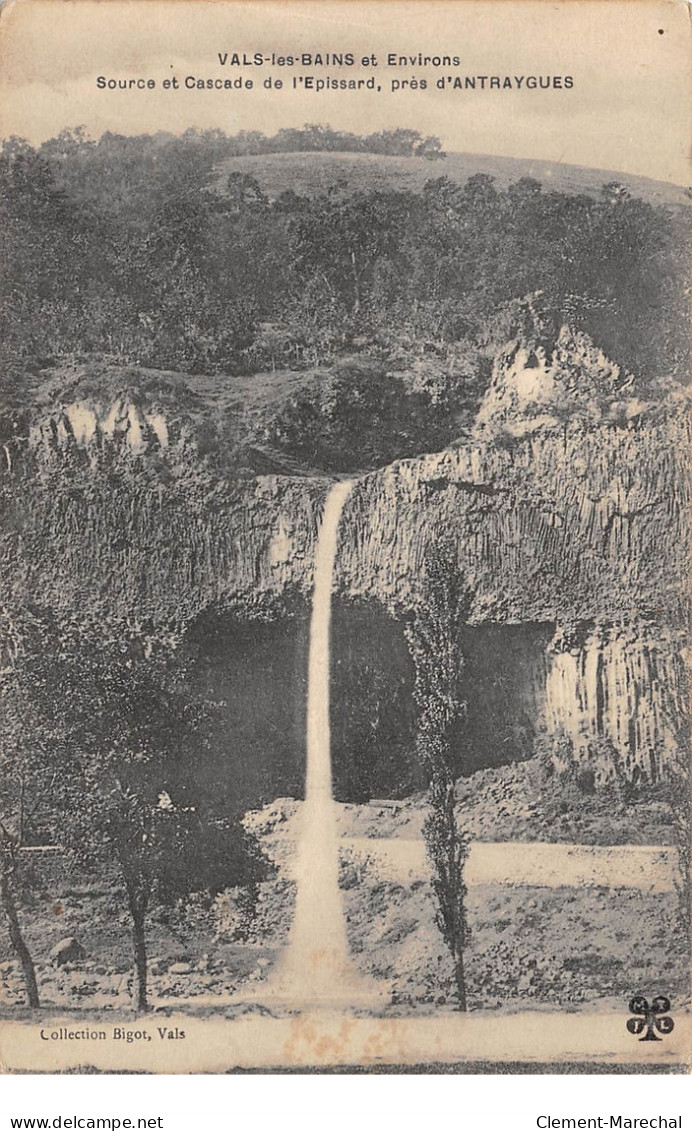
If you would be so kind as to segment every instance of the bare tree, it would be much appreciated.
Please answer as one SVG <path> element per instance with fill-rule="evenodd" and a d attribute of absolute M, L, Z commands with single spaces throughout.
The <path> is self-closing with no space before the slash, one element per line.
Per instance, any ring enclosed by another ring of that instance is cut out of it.
<path fill-rule="evenodd" d="M 5 824 L 0 821 L 0 898 L 7 923 L 10 942 L 21 965 L 29 1008 L 39 1008 L 40 1002 L 34 962 L 22 931 L 18 911 L 19 893 L 22 887 L 20 856 L 21 843 L 7 828 Z"/>
<path fill-rule="evenodd" d="M 21 908 L 36 882 L 36 874 L 27 861 L 26 846 L 36 841 L 37 834 L 50 820 L 54 790 L 54 751 L 48 734 L 39 727 L 19 671 L 22 644 L 16 621 L 2 610 L 3 660 L 0 676 L 0 701 L 3 717 L 3 728 L 0 740 L 0 901 L 6 922 L 11 946 L 20 963 L 29 1007 L 38 1008 L 40 1003 L 34 962 L 21 925 Z"/>

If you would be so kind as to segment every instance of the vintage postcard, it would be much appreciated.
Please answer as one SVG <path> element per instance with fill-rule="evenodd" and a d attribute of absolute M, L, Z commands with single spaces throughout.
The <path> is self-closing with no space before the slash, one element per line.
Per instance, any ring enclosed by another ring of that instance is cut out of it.
<path fill-rule="evenodd" d="M 686 1072 L 690 1064 L 689 526 L 690 518 L 690 13 L 684 0 L 442 0 L 249 0 L 15 0 L 0 12 L 0 705 L 0 1066 L 4 1072 L 218 1073 L 231 1071 Z"/>

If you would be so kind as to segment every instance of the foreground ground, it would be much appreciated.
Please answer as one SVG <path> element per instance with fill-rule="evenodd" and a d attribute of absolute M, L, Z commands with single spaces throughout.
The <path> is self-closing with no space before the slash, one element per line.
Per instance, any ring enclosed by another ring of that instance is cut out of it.
<path fill-rule="evenodd" d="M 480 885 L 469 890 L 468 905 L 470 940 L 466 961 L 470 1009 L 479 1010 L 534 1008 L 578 1009 L 588 1004 L 623 1003 L 635 992 L 665 992 L 678 1003 L 686 997 L 685 946 L 674 934 L 674 893 L 646 893 L 631 889 L 588 888 L 584 889 Z M 270 972 L 288 930 L 294 887 L 283 880 L 263 885 L 257 919 L 244 927 L 230 900 L 219 901 L 209 913 L 167 924 L 154 917 L 149 931 L 152 999 L 162 1006 L 177 1004 L 178 999 L 212 995 L 229 1007 L 231 995 L 252 989 Z M 390 1009 L 399 1012 L 453 1008 L 452 967 L 434 924 L 434 911 L 428 883 L 420 879 L 405 885 L 379 880 L 374 870 L 362 873 L 356 882 L 349 867 L 342 869 L 349 939 L 359 969 L 385 982 Z M 122 1009 L 130 1004 L 132 979 L 127 919 L 116 908 L 117 897 L 95 887 L 66 890 L 53 924 L 34 918 L 26 932 L 38 961 L 39 984 L 46 1005 Z M 85 960 L 56 970 L 47 959 L 51 946 L 67 933 L 76 935 L 88 951 Z M 7 1006 L 21 1004 L 23 993 L 16 963 L 6 959 L 0 968 L 0 1001 Z"/>
<path fill-rule="evenodd" d="M 665 993 L 678 1005 L 687 999 L 687 946 L 677 919 L 677 899 L 670 877 L 671 854 L 620 849 L 609 860 L 600 849 L 584 849 L 567 885 L 562 863 L 540 883 L 485 882 L 481 864 L 488 851 L 480 843 L 469 859 L 467 981 L 471 1011 L 574 1010 L 622 1006 L 634 992 Z M 393 1015 L 454 1009 L 452 965 L 435 923 L 435 908 L 420 837 L 424 804 L 417 799 L 340 807 L 342 843 L 340 879 L 350 945 L 359 969 L 382 982 L 384 1012 Z M 255 915 L 244 912 L 234 893 L 226 893 L 206 908 L 197 903 L 170 917 L 153 911 L 148 932 L 152 1001 L 160 1009 L 215 1005 L 231 1015 L 262 1006 L 261 983 L 271 971 L 288 935 L 295 893 L 290 867 L 297 802 L 279 801 L 248 818 L 277 864 L 277 875 L 261 887 Z M 46 894 L 22 914 L 27 938 L 37 961 L 41 998 L 48 1007 L 111 1010 L 129 1008 L 132 988 L 131 944 L 123 897 L 115 882 L 75 881 L 56 856 L 45 857 Z M 636 841 L 644 833 L 650 844 L 665 842 L 666 825 L 656 804 L 643 805 L 633 818 L 632 806 L 588 798 L 578 813 L 554 811 L 552 819 L 525 795 L 526 766 L 477 773 L 476 788 L 464 807 L 466 827 L 475 841 L 528 840 L 564 840 L 617 844 L 628 825 Z M 18 967 L 3 933 L 0 937 L 0 1005 L 14 1013 L 24 1000 Z M 85 960 L 57 969 L 48 957 L 56 941 L 73 934 L 85 946 Z M 505 850 L 510 864 L 523 848 L 518 844 Z M 458 790 L 462 804 L 473 783 L 461 783 Z M 556 861 L 570 850 L 555 848 Z M 631 856 L 641 862 L 632 875 Z"/>

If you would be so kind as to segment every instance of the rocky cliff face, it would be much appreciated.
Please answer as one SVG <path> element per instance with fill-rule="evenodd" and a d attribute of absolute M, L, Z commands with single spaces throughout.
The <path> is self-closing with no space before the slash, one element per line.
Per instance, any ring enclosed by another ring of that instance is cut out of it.
<path fill-rule="evenodd" d="M 545 690 L 545 721 L 549 732 L 565 732 L 572 740 L 574 750 L 586 762 L 594 748 L 594 740 L 605 739 L 611 743 L 630 779 L 657 780 L 664 768 L 667 751 L 674 749 L 679 738 L 678 729 L 686 714 L 687 667 L 684 643 L 676 634 L 661 630 L 600 626 L 589 630 L 584 638 L 567 641 L 563 632 L 558 632 L 548 651 Z M 595 758 L 596 782 L 605 782 L 616 771 L 612 758 L 606 751 Z"/>
<path fill-rule="evenodd" d="M 508 352 L 491 391 L 496 403 L 481 411 L 478 435 L 468 444 L 393 464 L 356 480 L 342 516 L 335 588 L 346 601 L 373 601 L 391 612 L 402 611 L 418 599 L 427 558 L 440 538 L 454 541 L 460 573 L 470 594 L 472 625 L 556 625 L 556 636 L 540 660 L 546 674 L 534 708 L 552 730 L 564 729 L 585 752 L 592 737 L 610 737 L 632 776 L 659 773 L 663 750 L 684 715 L 686 697 L 681 628 L 686 624 L 689 563 L 689 422 L 685 414 L 669 412 L 652 421 L 573 418 L 561 423 L 553 408 L 562 360 L 536 359 L 550 376 L 528 388 L 527 360 L 516 350 Z M 3 570 L 36 604 L 162 624 L 194 621 L 201 613 L 232 610 L 241 617 L 280 616 L 311 592 L 315 537 L 328 480 L 266 475 L 226 483 L 196 453 L 182 425 L 121 398 L 108 405 L 71 404 L 32 424 L 20 455 L 7 447 L 2 491 L 4 504 Z M 541 410 L 528 417 L 540 425 L 498 434 L 497 424 L 508 421 L 507 404 L 522 396 Z M 610 370 L 607 378 L 620 387 L 621 377 Z"/>
<path fill-rule="evenodd" d="M 139 454 L 152 446 L 167 448 L 169 440 L 166 415 L 159 411 L 146 411 L 124 396 L 103 407 L 79 401 L 73 401 L 57 412 L 41 419 L 30 428 L 29 443 L 33 450 L 41 449 L 48 459 L 56 449 L 66 451 L 72 445 L 87 451 L 106 441 L 121 438 L 133 453 Z"/>
<path fill-rule="evenodd" d="M 340 585 L 349 592 L 397 606 L 412 602 L 431 547 L 442 534 L 454 536 L 460 570 L 472 594 L 472 623 L 554 623 L 557 635 L 545 654 L 544 719 L 549 730 L 569 733 L 576 750 L 585 758 L 593 738 L 610 738 L 632 778 L 656 778 L 687 709 L 686 666 L 683 655 L 689 554 L 687 466 L 690 439 L 687 421 L 669 421 L 654 429 L 628 431 L 607 426 L 586 432 L 576 430 L 526 438 L 506 450 L 480 445 L 390 467 L 357 487 L 344 519 Z M 605 761 L 597 775 L 606 778 L 613 768 Z M 535 716 L 543 709 L 537 697 Z"/>
<path fill-rule="evenodd" d="M 633 378 L 625 374 L 598 349 L 585 334 L 574 332 L 565 325 L 561 330 L 553 350 L 548 353 L 543 345 L 523 345 L 518 342 L 509 343 L 496 357 L 490 387 L 477 414 L 476 429 L 480 432 L 497 432 L 502 429 L 516 436 L 558 426 L 561 419 L 579 417 L 595 425 L 605 417 L 615 418 L 621 405 L 630 416 L 636 415 L 636 401 L 632 394 Z"/>
<path fill-rule="evenodd" d="M 553 348 L 548 350 L 545 345 L 512 342 L 499 352 L 494 364 L 491 382 L 477 415 L 475 427 L 476 434 L 487 437 L 505 434 L 516 437 L 555 429 L 566 423 L 581 422 L 590 426 L 610 422 L 624 426 L 662 413 L 676 405 L 690 404 L 687 391 L 675 383 L 660 379 L 649 382 L 651 398 L 645 399 L 637 394 L 635 378 L 612 362 L 588 336 L 565 325 L 561 328 Z"/>

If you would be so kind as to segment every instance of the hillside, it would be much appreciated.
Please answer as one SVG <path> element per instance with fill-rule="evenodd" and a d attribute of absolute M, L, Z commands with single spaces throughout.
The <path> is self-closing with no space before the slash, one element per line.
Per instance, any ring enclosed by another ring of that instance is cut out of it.
<path fill-rule="evenodd" d="M 535 340 L 550 349 L 564 323 L 584 331 L 624 370 L 634 375 L 640 396 L 658 376 L 687 379 L 689 345 L 686 330 L 690 215 L 682 189 L 625 178 L 611 172 L 459 154 L 440 159 L 352 151 L 293 150 L 242 156 L 229 138 L 120 139 L 106 135 L 96 144 L 78 134 L 35 149 L 20 141 L 0 151 L 0 225 L 3 260 L 12 266 L 0 288 L 0 338 L 5 375 L 22 401 L 28 373 L 77 360 L 97 360 L 190 374 L 246 375 L 327 368 L 356 353 L 398 369 L 419 368 L 419 387 L 446 374 L 454 387 L 464 385 L 463 409 L 474 411 L 497 349 L 509 339 Z M 421 450 L 418 442 L 385 457 Z"/>
<path fill-rule="evenodd" d="M 522 178 L 529 177 L 540 181 L 546 189 L 567 193 L 582 193 L 597 197 L 603 184 L 616 181 L 647 203 L 669 207 L 689 206 L 692 200 L 681 186 L 619 172 L 535 160 L 466 153 L 450 153 L 443 159 L 431 162 L 415 157 L 359 153 L 287 152 L 232 157 L 220 163 L 214 171 L 214 184 L 221 190 L 225 179 L 234 171 L 253 176 L 271 199 L 286 189 L 305 196 L 323 191 L 339 181 L 346 181 L 351 191 L 387 191 L 406 190 L 419 193 L 428 180 L 444 176 L 460 184 L 477 173 L 495 177 L 497 187 L 503 189 Z"/>

